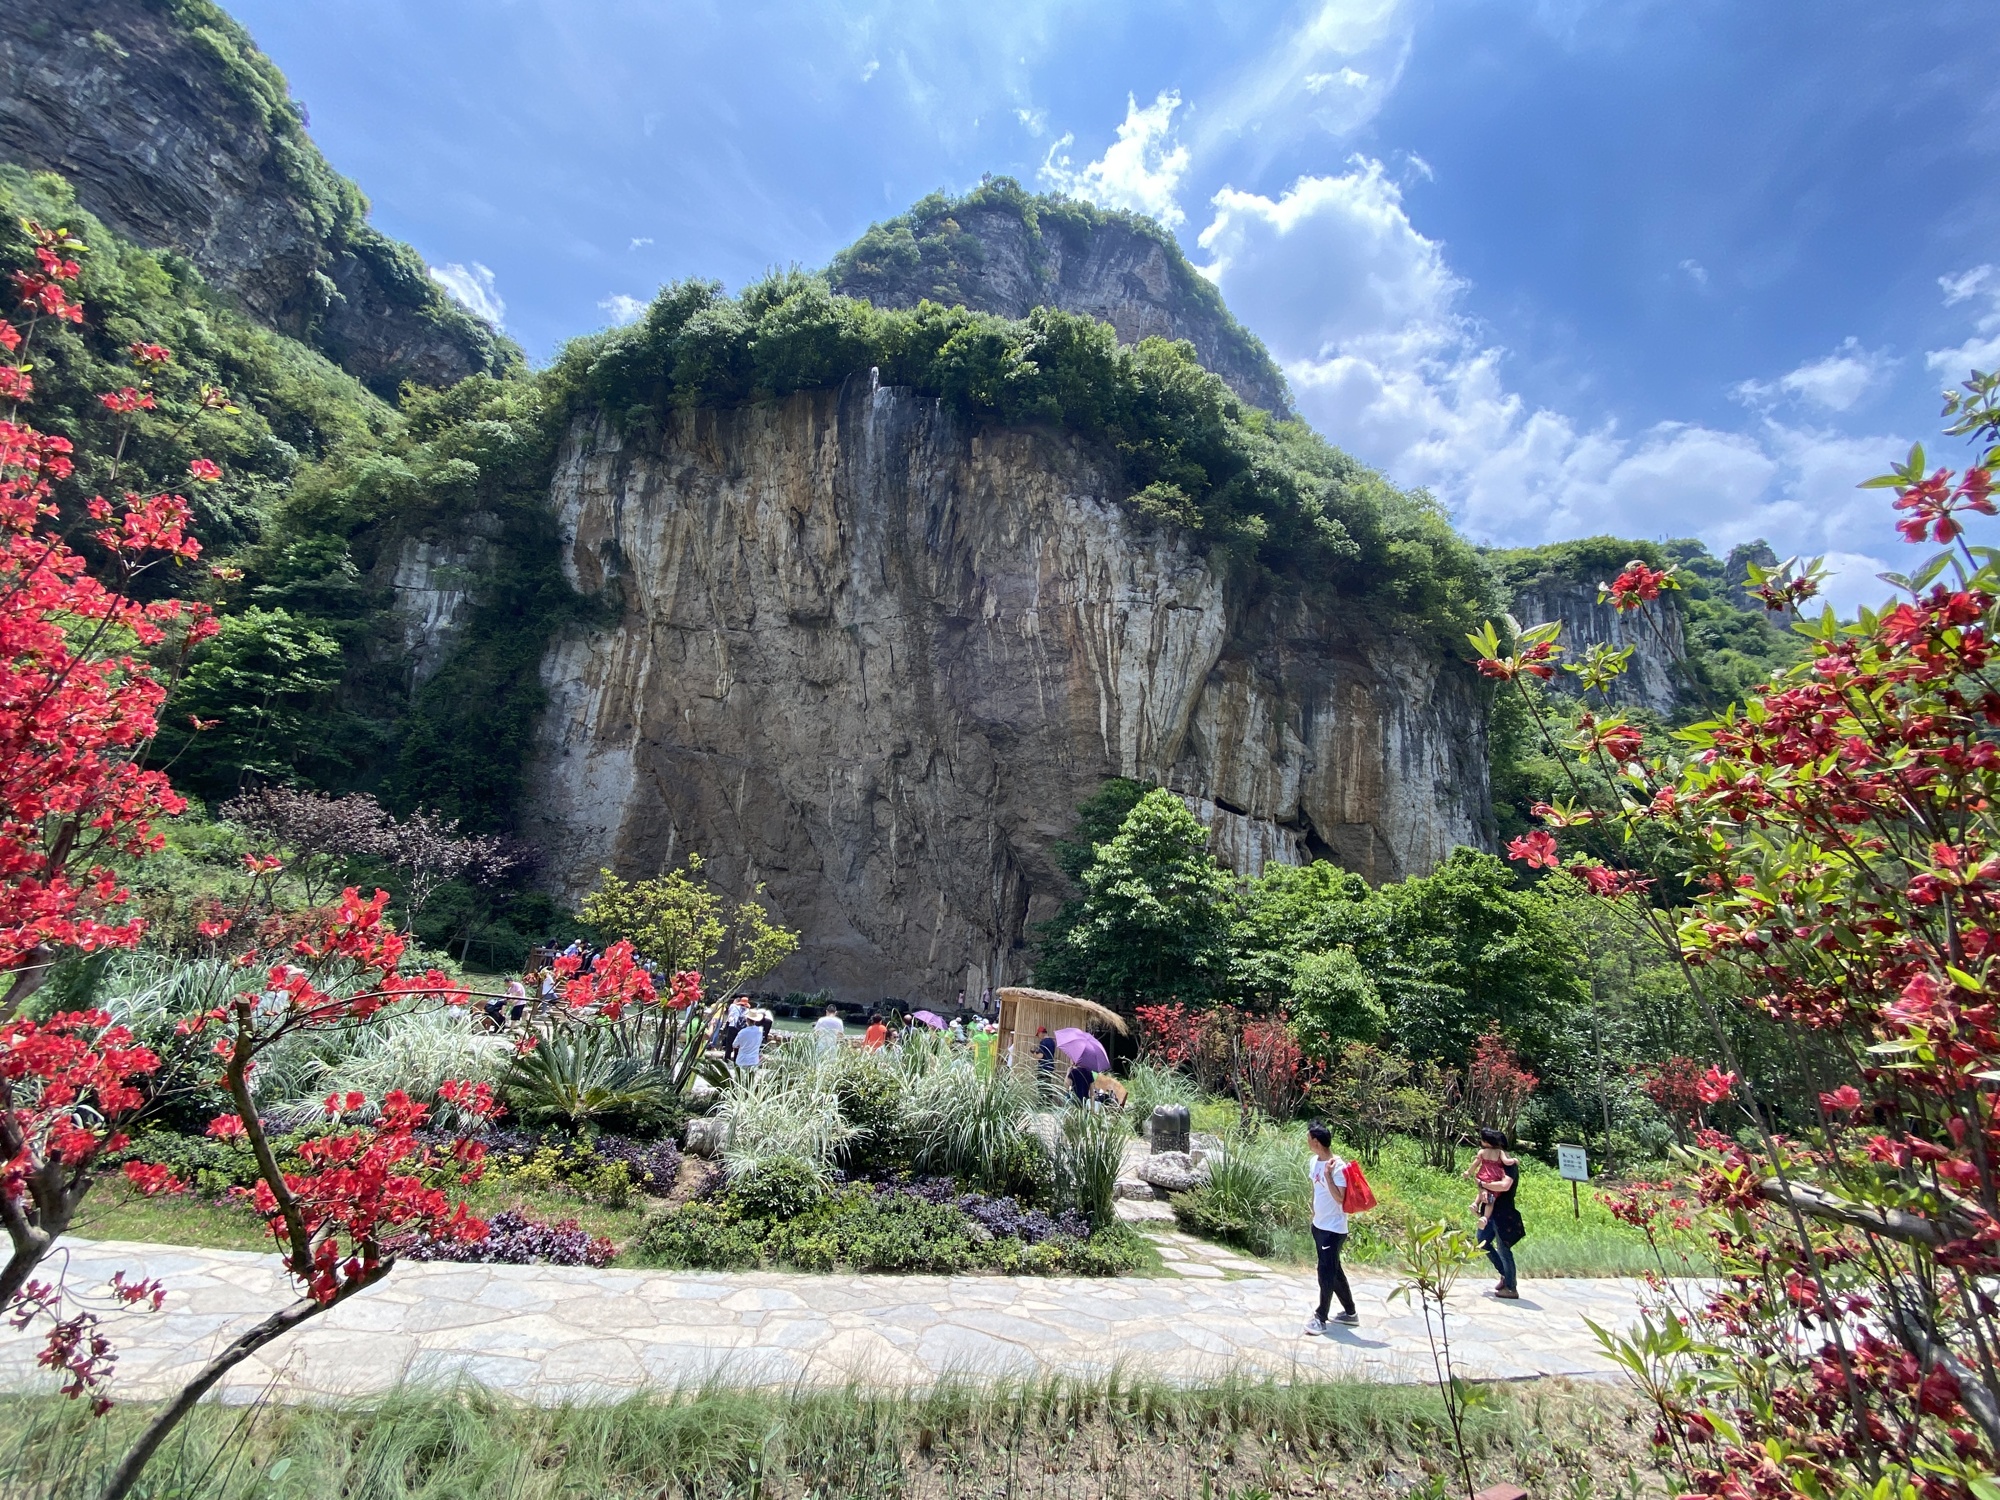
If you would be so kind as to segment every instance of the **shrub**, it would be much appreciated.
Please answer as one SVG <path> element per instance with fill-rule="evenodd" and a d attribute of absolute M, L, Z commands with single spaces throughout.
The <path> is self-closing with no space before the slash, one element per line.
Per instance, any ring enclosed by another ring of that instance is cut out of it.
<path fill-rule="evenodd" d="M 1317 1094 L 1332 1127 L 1365 1166 L 1378 1162 L 1383 1147 L 1393 1134 L 1420 1129 L 1428 1119 L 1422 1092 L 1411 1084 L 1411 1062 L 1404 1056 L 1370 1044 L 1352 1041 L 1342 1049 Z"/>
<path fill-rule="evenodd" d="M 908 1155 L 903 1115 L 905 1079 L 896 1062 L 881 1052 L 845 1048 L 831 1057 L 828 1068 L 839 1115 L 851 1130 L 842 1154 L 850 1167 L 857 1170 L 890 1169 L 903 1163 Z"/>
<path fill-rule="evenodd" d="M 634 1186 L 640 1191 L 653 1196 L 664 1196 L 673 1190 L 679 1177 L 683 1154 L 672 1139 L 642 1140 L 620 1136 L 604 1135 L 592 1141 L 590 1150 L 600 1160 L 623 1164 Z"/>
<path fill-rule="evenodd" d="M 1173 1197 L 1173 1211 L 1180 1226 L 1201 1237 L 1238 1246 L 1258 1255 L 1269 1254 L 1272 1247 L 1273 1227 L 1268 1219 L 1256 1219 L 1245 1214 L 1236 1200 L 1216 1194 L 1212 1188 L 1202 1188 Z"/>
<path fill-rule="evenodd" d="M 806 1269 L 827 1271 L 837 1266 L 864 1271 L 918 1271 L 948 1273 L 964 1270 L 979 1261 L 981 1249 L 971 1219 L 954 1205 L 932 1204 L 915 1195 L 877 1193 L 859 1184 L 827 1199 L 811 1213 L 773 1227 L 767 1247 L 772 1258 Z"/>
<path fill-rule="evenodd" d="M 733 1206 L 719 1200 L 707 1200 L 658 1211 L 647 1220 L 635 1244 L 635 1255 L 644 1264 L 668 1268 L 701 1269 L 736 1269 L 757 1265 L 762 1249 L 763 1225 L 743 1221 Z"/>
<path fill-rule="evenodd" d="M 1513 1050 L 1495 1024 L 1479 1037 L 1467 1074 L 1467 1100 L 1478 1126 L 1499 1129 L 1512 1138 L 1515 1134 L 1522 1107 L 1538 1085 L 1538 1077 L 1520 1065 Z"/>
<path fill-rule="evenodd" d="M 622 1209 L 626 1205 L 633 1187 L 631 1173 L 625 1163 L 599 1157 L 586 1146 L 567 1146 L 545 1145 L 526 1156 L 489 1157 L 489 1170 L 511 1186 L 524 1191 L 561 1192 Z"/>
<path fill-rule="evenodd" d="M 827 1178 L 814 1165 L 793 1157 L 774 1156 L 760 1160 L 732 1184 L 730 1192 L 744 1218 L 783 1222 L 807 1213 L 828 1196 Z"/>
<path fill-rule="evenodd" d="M 469 1243 L 458 1240 L 418 1239 L 406 1252 L 411 1259 L 473 1263 L 579 1265 L 600 1268 L 611 1264 L 616 1248 L 608 1238 L 591 1236 L 572 1218 L 544 1224 L 512 1209 L 498 1212 L 487 1221 L 488 1233 L 484 1239 Z"/>

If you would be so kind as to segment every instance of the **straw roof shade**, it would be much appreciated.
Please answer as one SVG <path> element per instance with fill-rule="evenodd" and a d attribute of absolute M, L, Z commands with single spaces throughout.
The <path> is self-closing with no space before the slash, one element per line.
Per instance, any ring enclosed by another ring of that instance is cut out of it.
<path fill-rule="evenodd" d="M 1035 1062 L 1035 1040 L 1039 1027 L 1052 1034 L 1069 1026 L 1088 1031 L 1114 1030 L 1120 1034 L 1127 1034 L 1126 1022 L 1113 1011 L 1093 1001 L 1056 992 L 1019 987 L 1004 987 L 997 991 L 1000 1006 L 997 1038 L 998 1056 L 1005 1058 L 1011 1055 L 1015 1069 L 1025 1069 Z"/>
<path fill-rule="evenodd" d="M 1069 1023 L 1093 1030 L 1093 1025 L 1108 1025 L 1121 1035 L 1129 1034 L 1126 1022 L 1116 1012 L 1094 1001 L 1057 992 L 1021 987 L 1003 987 L 996 992 L 1003 1006 L 1012 1001 L 1017 1007 L 1025 1002 L 1038 1011 L 1068 1008 L 1073 1011 L 1076 1018 Z"/>

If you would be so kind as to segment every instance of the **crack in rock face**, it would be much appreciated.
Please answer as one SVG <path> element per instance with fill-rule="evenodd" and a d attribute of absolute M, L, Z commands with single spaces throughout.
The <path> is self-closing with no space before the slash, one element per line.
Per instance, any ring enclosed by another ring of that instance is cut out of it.
<path fill-rule="evenodd" d="M 802 932 L 802 951 L 762 984 L 771 991 L 827 989 L 847 1000 L 976 996 L 1028 973 L 1035 929 L 1069 892 L 1050 847 L 1070 832 L 1075 805 L 1113 775 L 1167 784 L 1208 817 L 1218 854 L 1249 874 L 1268 861 L 1331 857 L 1377 881 L 1427 870 L 1459 843 L 1488 843 L 1483 711 L 1469 673 L 1408 639 L 1378 636 L 1332 607 L 1275 596 L 1239 609 L 1206 559 L 1178 537 L 1143 528 L 1116 503 L 1117 475 L 1106 455 L 1056 431 L 989 427 L 953 417 L 937 401 L 857 377 L 842 387 L 734 409 L 676 412 L 643 438 L 582 418 L 568 432 L 552 483 L 568 575 L 580 590 L 616 600 L 617 624 L 562 634 L 542 663 L 550 704 L 539 730 L 525 832 L 553 854 L 550 879 L 568 897 L 588 888 L 600 867 L 649 875 L 699 850 L 722 887 L 742 893 L 761 881 L 776 916 Z"/>

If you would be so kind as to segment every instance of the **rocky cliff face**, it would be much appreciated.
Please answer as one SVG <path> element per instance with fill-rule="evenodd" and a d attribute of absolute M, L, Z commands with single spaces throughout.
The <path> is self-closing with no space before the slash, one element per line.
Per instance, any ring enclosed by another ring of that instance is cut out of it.
<path fill-rule="evenodd" d="M 1468 673 L 1406 640 L 1379 638 L 1295 599 L 1242 606 L 1206 562 L 1173 537 L 1142 531 L 1116 503 L 1115 469 L 1082 444 L 1055 432 L 976 427 L 911 394 L 857 378 L 845 387 L 732 410 L 675 412 L 657 437 L 630 440 L 591 420 L 570 430 L 553 482 L 569 575 L 580 589 L 620 601 L 617 625 L 560 637 L 542 667 L 551 702 L 541 726 L 526 833 L 559 856 L 554 878 L 574 893 L 601 867 L 648 874 L 698 849 L 727 886 L 764 882 L 779 917 L 804 931 L 803 953 L 769 983 L 857 998 L 942 998 L 1021 978 L 1034 932 L 1065 892 L 1049 846 L 1069 831 L 1075 804 L 1113 774 L 1172 786 L 1210 814 L 1219 851 L 1243 868 L 1321 854 L 1380 880 L 1427 869 L 1456 844 L 1484 841 L 1487 821 L 1483 718 Z"/>
<path fill-rule="evenodd" d="M 1597 600 L 1597 584 L 1558 578 L 1541 580 L 1517 589 L 1510 612 L 1523 628 L 1558 620 L 1563 626 L 1559 639 L 1565 662 L 1580 663 L 1592 648 L 1601 644 L 1634 651 L 1624 674 L 1615 681 L 1608 702 L 1616 708 L 1644 708 L 1667 718 L 1678 708 L 1684 685 L 1675 663 L 1687 655 L 1681 612 L 1664 598 L 1626 615 Z M 1559 671 L 1550 688 L 1575 694 L 1576 678 Z"/>
<path fill-rule="evenodd" d="M 1154 336 L 1191 341 L 1202 364 L 1219 375 L 1247 402 L 1286 417 L 1293 415 L 1283 375 L 1258 340 L 1237 324 L 1166 232 L 1148 222 L 1059 200 L 1027 198 L 1009 184 L 959 200 L 930 199 L 902 218 L 876 227 L 836 260 L 831 272 L 835 290 L 886 307 L 911 307 L 925 299 L 1016 319 L 1043 305 L 1109 322 L 1123 344 Z"/>
<path fill-rule="evenodd" d="M 512 348 L 437 290 L 416 253 L 368 228 L 360 192 L 330 169 L 306 135 L 280 75 L 233 23 L 200 0 L 170 6 L 141 0 L 39 0 L 0 6 L 0 160 L 67 177 L 82 205 L 116 231 L 150 248 L 178 250 L 261 322 L 318 348 L 381 393 L 392 397 L 402 379 L 440 386 L 508 362 Z"/>

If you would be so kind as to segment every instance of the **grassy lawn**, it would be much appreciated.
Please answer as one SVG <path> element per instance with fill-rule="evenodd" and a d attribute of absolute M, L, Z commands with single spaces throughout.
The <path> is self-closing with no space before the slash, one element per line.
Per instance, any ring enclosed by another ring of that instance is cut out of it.
<path fill-rule="evenodd" d="M 1635 1275 L 1659 1268 L 1641 1232 L 1618 1221 L 1596 1197 L 1596 1184 L 1582 1184 L 1573 1210 L 1571 1186 L 1552 1168 L 1523 1154 L 1517 1202 L 1529 1234 L 1515 1249 L 1519 1272 L 1525 1276 L 1580 1276 Z M 1419 1143 L 1399 1137 L 1387 1146 L 1379 1163 L 1366 1174 L 1380 1202 L 1374 1210 L 1354 1216 L 1345 1260 L 1358 1265 L 1384 1265 L 1394 1260 L 1389 1237 L 1399 1226 L 1447 1220 L 1470 1231 L 1475 1225 L 1470 1209 L 1475 1192 L 1469 1178 L 1427 1167 Z M 1309 1232 L 1301 1227 L 1279 1230 L 1274 1251 L 1279 1259 L 1309 1262 L 1315 1257 Z M 1217 1133 L 1236 1125 L 1236 1107 L 1226 1101 L 1209 1101 L 1194 1111 L 1195 1129 Z M 1302 1224 L 1308 1204 L 1304 1179 L 1306 1152 L 1304 1124 L 1294 1123 L 1278 1130 L 1298 1154 L 1300 1185 L 1295 1212 Z M 1670 1271 L 1698 1275 L 1702 1266 L 1695 1260 L 1670 1260 Z M 1459 1151 L 1460 1173 L 1471 1164 L 1472 1151 Z M 1697 1249 L 1691 1239 L 1685 1243 L 1685 1255 L 1692 1256 Z"/>
<path fill-rule="evenodd" d="M 1183 1500 L 1312 1495 L 1378 1500 L 1437 1492 L 1428 1485 L 1452 1463 L 1439 1397 L 1429 1387 L 1239 1380 L 1198 1387 L 1170 1386 L 1122 1375 L 1104 1382 L 1046 1381 L 1023 1385 L 950 1385 L 923 1393 L 702 1388 L 591 1406 L 527 1407 L 471 1389 L 407 1390 L 357 1405 L 198 1407 L 160 1452 L 136 1495 L 154 1500 L 626 1500 L 838 1496 L 957 1500 L 980 1496 L 1068 1500 L 1149 1495 Z M 1509 1479 L 1553 1500 L 1585 1496 L 1647 1500 L 1665 1493 L 1643 1475 L 1650 1424 L 1627 1389 L 1599 1382 L 1490 1385 L 1491 1405 L 1472 1416 L 1468 1441 L 1475 1485 Z M 0 1494 L 50 1500 L 93 1498 L 150 1407 L 123 1403 L 93 1422 L 79 1401 L 0 1397 Z"/>

